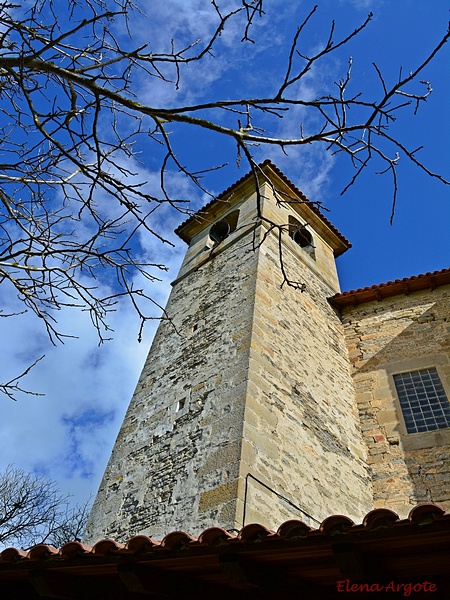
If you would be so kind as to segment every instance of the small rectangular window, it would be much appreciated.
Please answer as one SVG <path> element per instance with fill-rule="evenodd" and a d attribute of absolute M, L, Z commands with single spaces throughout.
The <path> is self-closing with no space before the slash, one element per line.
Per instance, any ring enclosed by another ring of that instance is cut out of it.
<path fill-rule="evenodd" d="M 423 370 L 392 375 L 394 380 L 406 427 L 408 433 L 421 433 L 450 427 L 450 404 L 436 369 L 430 368 Z"/>

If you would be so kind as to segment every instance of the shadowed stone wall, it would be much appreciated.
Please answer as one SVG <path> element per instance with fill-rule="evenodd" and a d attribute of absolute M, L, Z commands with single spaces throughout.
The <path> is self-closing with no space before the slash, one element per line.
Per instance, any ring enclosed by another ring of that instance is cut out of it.
<path fill-rule="evenodd" d="M 450 510 L 450 429 L 442 429 L 425 433 L 407 434 L 392 377 L 393 374 L 435 367 L 450 399 L 450 286 L 446 285 L 432 290 L 397 296 L 377 302 L 369 302 L 343 311 L 342 318 L 345 328 L 363 434 L 368 450 L 368 463 L 372 472 L 374 495 L 374 506 L 391 508 L 404 516 L 419 502 L 430 501 L 438 503 Z"/>

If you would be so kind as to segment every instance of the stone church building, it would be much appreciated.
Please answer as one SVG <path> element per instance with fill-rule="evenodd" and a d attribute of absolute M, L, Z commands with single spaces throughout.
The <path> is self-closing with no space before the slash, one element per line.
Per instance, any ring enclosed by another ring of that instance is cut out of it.
<path fill-rule="evenodd" d="M 253 522 L 275 530 L 282 523 L 295 518 L 315 528 L 330 514 L 344 514 L 359 523 L 373 508 L 389 508 L 404 518 L 417 503 L 432 502 L 450 510 L 450 268 L 341 294 L 334 260 L 351 246 L 347 240 L 273 163 L 264 162 L 256 179 L 249 173 L 176 229 L 188 248 L 165 310 L 170 319 L 161 321 L 97 495 L 85 537 L 89 544 L 106 537 L 124 541 L 139 533 L 158 539 L 177 529 L 196 535 L 213 525 L 234 532 Z"/>

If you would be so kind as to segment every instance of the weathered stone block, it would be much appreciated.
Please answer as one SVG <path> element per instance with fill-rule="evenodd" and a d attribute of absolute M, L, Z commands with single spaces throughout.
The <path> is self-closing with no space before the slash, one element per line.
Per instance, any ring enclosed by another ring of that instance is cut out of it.
<path fill-rule="evenodd" d="M 200 494 L 198 510 L 201 512 L 209 510 L 236 498 L 237 492 L 237 480 L 226 484 L 221 485 L 214 489 L 206 491 Z"/>

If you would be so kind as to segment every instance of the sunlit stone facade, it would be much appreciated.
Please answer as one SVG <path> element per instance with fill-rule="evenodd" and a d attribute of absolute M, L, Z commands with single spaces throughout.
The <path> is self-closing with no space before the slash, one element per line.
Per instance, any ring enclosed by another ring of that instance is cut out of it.
<path fill-rule="evenodd" d="M 245 177 L 176 230 L 189 247 L 165 310 L 171 319 L 160 324 L 97 495 L 85 538 L 89 543 L 108 536 L 121 541 L 140 532 L 156 538 L 179 528 L 195 536 L 211 525 L 234 531 L 254 521 L 275 529 L 284 521 L 295 518 L 315 526 L 330 514 L 339 513 L 358 521 L 374 507 L 385 506 L 403 514 L 419 501 L 449 502 L 449 429 L 414 436 L 408 435 L 401 429 L 402 416 L 390 380 L 397 366 L 409 370 L 436 363 L 447 390 L 449 379 L 449 285 L 367 302 L 356 295 L 352 305 L 340 294 L 335 258 L 350 247 L 347 241 L 273 164 L 266 162 L 256 194 L 253 177 Z"/>

